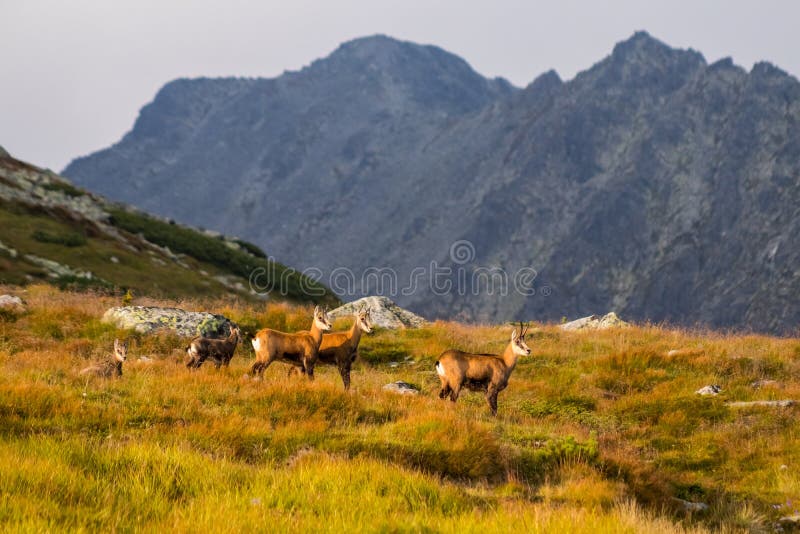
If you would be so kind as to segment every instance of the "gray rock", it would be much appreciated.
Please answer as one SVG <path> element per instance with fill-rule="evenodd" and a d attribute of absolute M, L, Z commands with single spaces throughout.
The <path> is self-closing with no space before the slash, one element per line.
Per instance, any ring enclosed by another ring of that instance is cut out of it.
<path fill-rule="evenodd" d="M 89 271 L 83 271 L 74 269 L 69 266 L 61 264 L 53 260 L 29 254 L 23 256 L 26 260 L 47 270 L 52 277 L 63 277 L 70 276 L 90 280 L 94 278 L 93 274 Z"/>
<path fill-rule="evenodd" d="M 4 243 L 0 242 L 0 251 L 2 251 L 6 253 L 10 257 L 13 259 L 17 257 L 19 252 L 15 249 L 4 244 Z"/>
<path fill-rule="evenodd" d="M 0 147 L 0 158 L 3 158 L 10 157 L 10 155 L 1 145 Z"/>
<path fill-rule="evenodd" d="M 755 389 L 759 389 L 765 387 L 780 387 L 780 383 L 778 381 L 770 379 L 759 379 L 751 383 L 751 387 Z"/>
<path fill-rule="evenodd" d="M 343 305 L 329 312 L 329 317 L 333 319 L 352 316 L 356 311 L 362 307 L 368 307 L 371 311 L 370 320 L 376 326 L 388 329 L 417 328 L 425 325 L 427 321 L 423 318 L 413 313 L 398 306 L 387 297 L 381 297 L 373 296 L 363 298 Z"/>
<path fill-rule="evenodd" d="M 10 309 L 16 311 L 24 311 L 25 307 L 24 303 L 21 298 L 11 295 L 5 294 L 0 296 L 0 308 Z"/>
<path fill-rule="evenodd" d="M 717 385 L 708 385 L 701 388 L 694 393 L 705 396 L 710 395 L 714 396 L 719 394 L 722 390 L 721 386 Z"/>
<path fill-rule="evenodd" d="M 419 390 L 412 385 L 403 381 L 398 381 L 384 385 L 382 390 L 400 394 L 406 394 L 415 395 L 419 394 Z"/>
<path fill-rule="evenodd" d="M 778 521 L 781 523 L 791 524 L 795 525 L 800 524 L 800 513 L 796 513 L 789 516 L 787 516 L 781 517 Z"/>
<path fill-rule="evenodd" d="M 707 504 L 699 502 L 694 502 L 681 499 L 677 498 L 672 498 L 681 505 L 684 510 L 688 512 L 701 512 L 706 510 L 710 507 Z"/>
<path fill-rule="evenodd" d="M 579 319 L 560 325 L 561 329 L 566 331 L 587 330 L 602 330 L 610 328 L 628 327 L 630 324 L 622 320 L 612 311 L 604 316 L 593 315 Z"/>
<path fill-rule="evenodd" d="M 102 321 L 112 324 L 121 329 L 132 329 L 141 333 L 150 333 L 165 328 L 175 331 L 179 336 L 190 337 L 201 335 L 208 337 L 225 337 L 229 335 L 232 322 L 222 315 L 203 312 L 193 312 L 175 308 L 170 308 L 135 306 L 109 308 L 103 316 Z"/>
<path fill-rule="evenodd" d="M 796 404 L 796 400 L 787 399 L 783 400 L 768 400 L 728 402 L 726 405 L 732 408 L 770 407 L 790 407 Z"/>

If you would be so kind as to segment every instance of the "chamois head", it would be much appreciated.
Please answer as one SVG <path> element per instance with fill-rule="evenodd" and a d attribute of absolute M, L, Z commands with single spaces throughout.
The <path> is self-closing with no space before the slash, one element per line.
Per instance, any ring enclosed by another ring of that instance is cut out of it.
<path fill-rule="evenodd" d="M 320 331 L 329 331 L 332 326 L 327 314 L 327 310 L 320 309 L 317 305 L 314 310 L 314 323 Z"/>
<path fill-rule="evenodd" d="M 527 327 L 523 327 L 523 325 L 520 321 L 519 333 L 516 328 L 512 331 L 511 338 L 511 345 L 514 353 L 520 356 L 525 356 L 530 354 L 531 350 L 524 341 L 524 337 L 527 331 Z"/>
<path fill-rule="evenodd" d="M 127 356 L 128 346 L 127 342 L 123 342 L 118 339 L 115 339 L 114 346 L 114 357 L 117 361 L 121 362 L 125 361 Z"/>
<path fill-rule="evenodd" d="M 367 333 L 371 333 L 372 330 L 371 317 L 370 318 L 371 308 L 362 308 L 356 311 L 355 315 L 355 319 L 358 326 L 361 330 Z"/>
<path fill-rule="evenodd" d="M 236 337 L 237 341 L 241 337 L 240 328 L 237 326 L 231 325 L 230 328 L 229 339 Z"/>

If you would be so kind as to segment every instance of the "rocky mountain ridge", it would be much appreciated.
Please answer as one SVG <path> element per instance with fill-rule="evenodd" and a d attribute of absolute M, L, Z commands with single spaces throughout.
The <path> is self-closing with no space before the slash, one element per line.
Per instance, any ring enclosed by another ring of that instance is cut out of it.
<path fill-rule="evenodd" d="M 640 31 L 592 67 L 566 82 L 548 71 L 523 89 L 477 75 L 463 60 L 439 49 L 377 36 L 346 43 L 328 57 L 274 79 L 179 80 L 166 85 L 142 111 L 132 131 L 112 147 L 71 163 L 64 173 L 88 187 L 164 215 L 244 236 L 294 265 L 319 268 L 327 276 L 340 266 L 351 270 L 354 281 L 341 296 L 346 300 L 380 292 L 424 316 L 485 320 L 528 318 L 551 320 L 614 311 L 632 320 L 788 332 L 800 322 L 800 211 L 800 82 L 768 63 L 757 63 L 749 73 L 726 58 L 709 65 L 696 51 L 675 49 Z M 451 282 L 465 286 L 442 292 L 434 288 L 430 263 L 452 270 Z M 374 277 L 361 284 L 370 268 L 391 268 L 396 287 L 379 287 Z M 502 269 L 508 282 L 487 292 L 479 269 Z M 536 273 L 533 283 L 518 289 L 511 281 L 522 268 Z M 425 271 L 413 291 L 399 291 L 418 269 Z M 454 245 L 466 244 L 466 258 L 451 257 Z"/>

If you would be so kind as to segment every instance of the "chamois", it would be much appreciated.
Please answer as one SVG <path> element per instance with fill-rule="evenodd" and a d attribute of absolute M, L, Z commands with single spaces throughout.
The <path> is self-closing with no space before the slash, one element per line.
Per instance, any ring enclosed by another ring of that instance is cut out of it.
<path fill-rule="evenodd" d="M 441 382 L 440 398 L 444 399 L 449 395 L 452 402 L 457 400 L 462 387 L 475 391 L 483 391 L 493 415 L 497 415 L 497 397 L 500 391 L 506 388 L 509 378 L 515 367 L 519 357 L 529 355 L 531 351 L 524 341 L 526 331 L 520 322 L 519 334 L 515 328 L 512 332 L 510 342 L 502 355 L 468 353 L 457 350 L 447 350 L 440 355 L 435 365 L 436 370 Z"/>
<path fill-rule="evenodd" d="M 214 362 L 216 368 L 219 369 L 221 365 L 228 367 L 237 345 L 240 340 L 240 330 L 238 327 L 231 325 L 229 336 L 225 339 L 214 339 L 201 336 L 195 337 L 185 349 L 191 358 L 186 364 L 187 368 L 194 369 L 198 369 L 204 362 L 207 358 L 211 358 Z"/>
<path fill-rule="evenodd" d="M 286 333 L 268 329 L 261 329 L 255 336 L 252 343 L 256 356 L 256 360 L 251 369 L 251 374 L 260 375 L 274 361 L 278 360 L 301 368 L 311 381 L 315 378 L 313 373 L 323 332 L 331 329 L 331 325 L 326 312 L 317 306 L 314 311 L 312 325 L 310 331 L 303 331 L 295 333 Z"/>
<path fill-rule="evenodd" d="M 79 372 L 80 375 L 89 375 L 104 378 L 109 378 L 113 376 L 118 377 L 122 375 L 122 365 L 127 357 L 128 346 L 127 342 L 123 342 L 115 338 L 114 345 L 114 349 L 112 357 L 103 362 L 86 367 Z"/>
<path fill-rule="evenodd" d="M 318 352 L 318 363 L 337 366 L 342 379 L 345 390 L 350 390 L 350 373 L 352 365 L 357 356 L 357 350 L 362 332 L 371 333 L 370 308 L 362 308 L 355 312 L 355 321 L 349 331 L 324 334 Z"/>

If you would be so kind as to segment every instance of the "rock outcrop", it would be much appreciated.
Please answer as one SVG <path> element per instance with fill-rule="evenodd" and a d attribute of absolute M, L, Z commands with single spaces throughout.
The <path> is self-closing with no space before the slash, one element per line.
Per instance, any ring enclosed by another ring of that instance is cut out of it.
<path fill-rule="evenodd" d="M 613 311 L 603 316 L 592 315 L 585 317 L 560 325 L 561 329 L 566 331 L 589 330 L 602 330 L 610 328 L 620 328 L 629 326 L 629 324 L 618 317 Z"/>
<path fill-rule="evenodd" d="M 391 383 L 387 384 L 382 387 L 383 390 L 399 394 L 406 395 L 415 395 L 419 394 L 419 389 L 414 386 L 413 385 L 403 381 L 398 381 Z"/>
<path fill-rule="evenodd" d="M 368 307 L 371 311 L 370 318 L 373 325 L 383 328 L 389 329 L 416 328 L 423 326 L 427 321 L 423 318 L 411 312 L 396 305 L 393 301 L 386 297 L 379 297 L 373 296 L 363 298 L 343 305 L 329 312 L 330 319 L 335 319 L 341 317 L 350 316 L 363 307 Z"/>
<path fill-rule="evenodd" d="M 204 312 L 195 312 L 174 308 L 131 306 L 109 308 L 102 317 L 103 322 L 110 323 L 122 329 L 131 329 L 141 333 L 151 333 L 161 329 L 169 329 L 184 337 L 193 337 L 199 335 L 216 338 L 224 338 L 230 334 L 230 328 L 233 323 L 227 318 L 221 315 Z"/>

